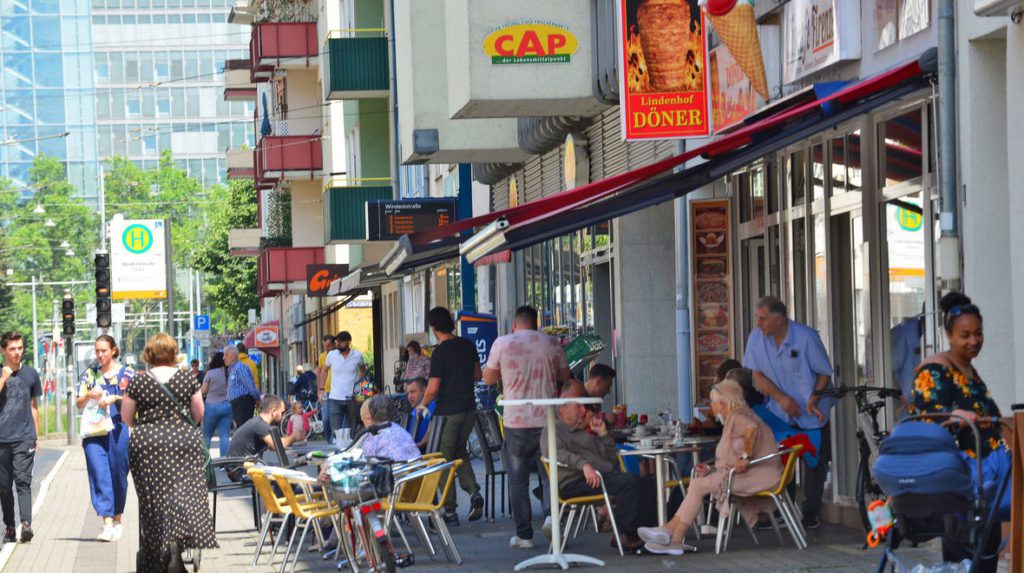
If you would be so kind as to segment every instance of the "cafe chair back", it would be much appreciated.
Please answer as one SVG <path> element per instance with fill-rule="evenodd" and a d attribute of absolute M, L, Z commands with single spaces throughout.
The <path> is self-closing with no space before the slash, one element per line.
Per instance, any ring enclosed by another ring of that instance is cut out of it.
<path fill-rule="evenodd" d="M 309 501 L 309 495 L 313 489 L 319 487 L 317 480 L 299 471 L 279 468 L 270 470 L 290 509 L 295 521 L 283 561 L 279 573 L 285 573 L 293 547 L 295 548 L 291 561 L 291 571 L 295 570 L 296 564 L 303 547 L 309 529 L 312 524 L 319 547 L 323 548 L 325 544 L 324 539 L 320 526 L 320 519 L 325 518 L 334 521 L 340 510 L 336 504 L 329 502 Z M 302 534 L 296 547 L 295 538 L 301 528 Z M 306 492 L 306 497 L 296 493 L 296 488 Z"/>
<path fill-rule="evenodd" d="M 477 411 L 474 431 L 481 446 L 481 451 L 485 469 L 485 497 L 489 505 L 485 505 L 485 511 L 484 518 L 494 522 L 496 516 L 495 507 L 495 501 L 497 497 L 497 481 L 500 476 L 501 501 L 500 506 L 503 517 L 506 513 L 506 485 L 507 473 L 503 467 L 498 467 L 500 463 L 500 454 L 503 444 L 499 428 L 489 420 L 488 414 L 494 414 L 493 410 L 490 411 Z"/>
<path fill-rule="evenodd" d="M 597 517 L 597 508 L 603 505 L 607 507 L 614 537 L 621 557 L 624 553 L 622 543 L 615 516 L 612 510 L 612 497 L 608 494 L 603 477 L 600 472 L 596 472 L 599 478 L 601 494 L 564 498 L 559 489 L 558 502 L 563 510 L 558 513 L 560 517 L 566 514 L 565 524 L 562 530 L 562 551 L 564 551 L 571 530 L 573 538 L 577 536 L 582 525 L 589 518 L 596 532 L 600 532 Z M 548 458 L 542 456 L 541 461 L 550 480 L 550 467 Z M 569 468 L 564 464 L 556 462 L 559 468 Z"/>
<path fill-rule="evenodd" d="M 390 530 L 393 525 L 397 527 L 401 538 L 410 552 L 408 542 L 400 526 L 395 519 L 395 514 L 402 514 L 408 517 L 409 521 L 421 542 L 427 549 L 433 559 L 436 553 L 423 520 L 425 518 L 430 519 L 448 559 L 452 562 L 462 565 L 461 556 L 442 516 L 443 503 L 454 482 L 456 472 L 463 460 L 447 461 L 442 458 L 435 458 L 430 460 L 431 465 L 404 475 L 396 479 L 395 490 L 388 503 L 383 504 L 386 509 L 385 529 Z M 415 491 L 415 495 L 407 494 L 406 491 Z"/>
<path fill-rule="evenodd" d="M 273 548 L 268 563 L 272 565 L 276 555 L 280 541 L 283 536 L 287 519 L 293 512 L 285 497 L 279 497 L 274 490 L 272 482 L 273 477 L 268 476 L 268 468 L 250 463 L 246 463 L 246 470 L 255 491 L 263 503 L 264 510 L 258 543 L 253 558 L 252 565 L 257 565 L 267 538 L 275 524 L 280 526 L 274 536 Z M 329 504 L 321 498 L 316 502 L 325 507 Z M 305 502 L 314 501 L 302 497 Z"/>

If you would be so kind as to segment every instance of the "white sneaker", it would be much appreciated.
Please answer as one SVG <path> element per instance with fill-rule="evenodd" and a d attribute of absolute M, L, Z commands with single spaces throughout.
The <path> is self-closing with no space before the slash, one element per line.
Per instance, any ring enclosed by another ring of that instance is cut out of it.
<path fill-rule="evenodd" d="M 645 548 L 650 552 L 655 554 L 679 556 L 684 554 L 683 546 L 674 546 L 666 544 L 663 544 L 652 542 L 645 543 Z"/>
<path fill-rule="evenodd" d="M 534 543 L 532 539 L 522 539 L 517 536 L 513 536 L 510 540 L 509 544 L 510 548 L 519 549 L 531 549 L 535 547 Z"/>
<path fill-rule="evenodd" d="M 639 527 L 637 533 L 638 535 L 643 541 L 656 543 L 662 545 L 669 545 L 671 541 L 671 532 L 667 528 L 659 527 Z"/>
<path fill-rule="evenodd" d="M 120 540 L 123 536 L 123 525 L 120 523 L 115 523 L 113 526 L 113 530 L 111 540 L 115 542 Z"/>
<path fill-rule="evenodd" d="M 113 540 L 114 531 L 113 530 L 113 526 L 109 524 L 105 524 L 103 529 L 101 533 L 97 536 L 96 540 L 103 542 L 109 542 Z"/>
<path fill-rule="evenodd" d="M 552 522 L 550 515 L 546 517 L 542 527 L 543 534 L 550 540 L 552 536 Z"/>

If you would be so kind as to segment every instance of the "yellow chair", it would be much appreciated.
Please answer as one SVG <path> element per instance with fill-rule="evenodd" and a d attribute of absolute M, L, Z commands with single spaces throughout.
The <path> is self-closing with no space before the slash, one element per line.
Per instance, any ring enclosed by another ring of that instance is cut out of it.
<path fill-rule="evenodd" d="M 449 560 L 461 565 L 462 559 L 441 514 L 444 500 L 451 488 L 454 481 L 456 471 L 461 464 L 462 460 L 448 461 L 441 459 L 433 460 L 433 464 L 396 479 L 396 490 L 392 497 L 396 501 L 383 504 L 387 511 L 385 519 L 385 527 L 388 531 L 392 525 L 397 525 L 393 517 L 397 514 L 403 514 L 408 517 L 417 535 L 433 558 L 436 553 L 422 519 L 424 517 L 431 519 Z M 399 525 L 398 530 L 408 549 L 408 542 Z"/>
<path fill-rule="evenodd" d="M 276 555 L 284 524 L 292 513 L 292 509 L 287 503 L 286 498 L 277 496 L 265 467 L 258 466 L 250 462 L 245 464 L 245 468 L 260 499 L 263 503 L 265 509 L 262 520 L 262 526 L 252 565 L 257 565 L 264 545 L 274 523 L 278 523 L 282 526 L 274 536 L 274 543 L 269 563 L 272 564 Z M 324 501 L 322 496 L 314 496 L 314 502 L 326 507 L 329 503 Z M 311 501 L 303 498 L 304 502 Z"/>
<path fill-rule="evenodd" d="M 726 494 L 730 507 L 730 512 L 719 511 L 719 519 L 716 542 L 716 554 L 727 549 L 728 542 L 732 533 L 733 525 L 737 518 L 737 503 L 742 503 L 744 498 L 771 498 L 784 521 L 798 549 L 802 550 L 807 547 L 806 536 L 799 518 L 798 511 L 789 494 L 787 488 L 795 480 L 797 466 L 803 447 L 802 445 L 796 445 L 751 461 L 750 467 L 778 457 L 788 456 L 778 484 L 772 489 L 759 492 L 751 496 L 733 496 L 732 491 L 732 482 L 735 470 L 730 470 L 726 486 Z M 781 543 L 782 537 L 778 524 L 770 511 L 769 518 Z M 751 523 L 746 523 L 756 544 L 758 542 Z"/>
<path fill-rule="evenodd" d="M 289 508 L 296 521 L 279 573 L 284 573 L 300 525 L 302 533 L 292 561 L 291 570 L 295 569 L 298 557 L 302 550 L 310 526 L 312 523 L 319 547 L 324 547 L 325 543 L 319 524 L 319 519 L 326 518 L 334 520 L 339 513 L 339 506 L 329 502 L 325 505 L 323 501 L 305 501 L 294 491 L 293 486 L 298 486 L 307 491 L 319 486 L 318 482 L 313 478 L 301 472 L 274 467 L 273 476 L 282 492 Z"/>
<path fill-rule="evenodd" d="M 572 534 L 573 537 L 577 536 L 581 525 L 589 513 L 597 531 L 596 507 L 603 505 L 607 507 L 614 537 L 618 546 L 620 556 L 624 555 L 623 548 L 614 513 L 612 509 L 612 498 L 606 490 L 603 477 L 600 472 L 596 472 L 600 480 L 601 494 L 563 498 L 560 490 L 558 503 L 563 508 L 559 513 L 560 517 L 568 510 L 565 526 L 562 530 L 562 549 L 563 551 L 575 523 L 575 529 Z M 541 458 L 545 471 L 550 480 L 550 474 L 549 459 Z M 619 457 L 620 467 L 624 467 L 621 455 Z M 559 468 L 568 468 L 565 464 L 559 463 Z"/>

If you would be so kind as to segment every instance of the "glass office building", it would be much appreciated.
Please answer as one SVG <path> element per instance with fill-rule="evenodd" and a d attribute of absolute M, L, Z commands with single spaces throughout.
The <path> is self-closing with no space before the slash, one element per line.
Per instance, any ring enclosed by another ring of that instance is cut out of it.
<path fill-rule="evenodd" d="M 91 0 L 1 0 L 0 5 L 0 61 L 3 65 L 0 78 L 0 175 L 11 180 L 15 189 L 27 186 L 32 161 L 41 153 L 66 161 L 69 180 L 87 196 L 96 197 L 98 163 L 93 82 L 93 67 L 89 12 Z"/>
<path fill-rule="evenodd" d="M 154 168 L 163 150 L 171 150 L 175 159 L 191 176 L 207 185 L 226 179 L 225 150 L 245 145 L 254 146 L 253 102 L 228 102 L 223 100 L 223 68 L 228 59 L 248 59 L 249 30 L 226 23 L 233 0 L 91 0 L 91 5 L 98 153 L 100 157 L 125 156 L 143 168 Z"/>

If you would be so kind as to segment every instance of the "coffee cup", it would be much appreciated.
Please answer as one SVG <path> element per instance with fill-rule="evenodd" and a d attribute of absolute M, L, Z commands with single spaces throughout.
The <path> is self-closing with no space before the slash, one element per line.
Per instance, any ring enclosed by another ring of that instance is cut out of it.
<path fill-rule="evenodd" d="M 647 427 L 642 425 L 637 425 L 634 431 L 636 436 L 638 437 L 642 437 L 647 435 Z"/>

